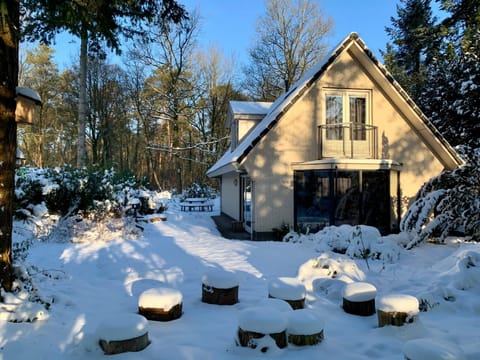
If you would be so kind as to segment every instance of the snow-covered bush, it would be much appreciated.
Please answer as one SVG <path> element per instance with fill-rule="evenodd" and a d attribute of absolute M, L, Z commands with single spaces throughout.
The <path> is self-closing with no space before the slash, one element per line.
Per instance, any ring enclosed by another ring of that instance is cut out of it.
<path fill-rule="evenodd" d="M 407 245 L 408 249 L 429 238 L 437 238 L 441 241 L 453 233 L 459 233 L 464 236 L 468 236 L 475 241 L 480 241 L 480 155 L 478 150 L 465 165 L 453 171 L 446 171 L 424 184 L 417 195 L 415 202 L 411 205 L 401 222 L 400 229 L 410 234 L 411 240 Z"/>
<path fill-rule="evenodd" d="M 404 241 L 400 235 L 391 235 L 382 237 L 378 229 L 370 226 L 362 225 L 355 226 L 347 225 L 339 226 L 328 226 L 316 233 L 310 234 L 301 234 L 291 231 L 282 240 L 286 242 L 313 244 L 318 252 L 332 252 L 344 254 L 351 258 L 375 259 L 390 263 L 398 260 L 401 250 L 401 245 Z"/>
<path fill-rule="evenodd" d="M 190 187 L 184 190 L 182 195 L 182 199 L 189 198 L 209 198 L 211 197 L 213 192 L 211 188 L 208 184 L 201 184 L 193 183 Z"/>
<path fill-rule="evenodd" d="M 129 205 L 129 199 L 139 197 L 143 199 L 148 206 L 158 209 L 151 199 L 151 193 L 143 189 L 140 182 L 133 175 L 118 175 L 112 170 L 97 170 L 75 169 L 69 166 L 43 169 L 27 167 L 17 172 L 16 180 L 15 201 L 16 217 L 27 218 L 32 215 L 37 216 L 40 209 L 44 213 L 62 215 L 82 213 L 98 216 L 118 215 L 124 212 Z M 144 206 L 137 210 L 141 212 Z"/>

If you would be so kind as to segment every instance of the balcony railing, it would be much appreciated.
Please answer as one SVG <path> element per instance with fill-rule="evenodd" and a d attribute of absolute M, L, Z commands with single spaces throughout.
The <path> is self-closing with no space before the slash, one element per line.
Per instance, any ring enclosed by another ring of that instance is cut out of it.
<path fill-rule="evenodd" d="M 378 129 L 376 126 L 359 123 L 339 123 L 337 124 L 320 125 L 318 128 L 319 159 L 326 158 L 333 158 L 337 157 L 341 158 L 362 159 L 378 159 L 378 148 L 377 135 Z"/>

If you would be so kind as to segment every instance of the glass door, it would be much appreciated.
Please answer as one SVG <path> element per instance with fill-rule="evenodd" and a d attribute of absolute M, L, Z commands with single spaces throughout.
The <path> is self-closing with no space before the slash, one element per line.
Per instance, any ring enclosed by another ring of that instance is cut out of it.
<path fill-rule="evenodd" d="M 245 231 L 252 233 L 252 183 L 251 178 L 247 177 L 242 177 L 242 202 L 243 224 Z"/>

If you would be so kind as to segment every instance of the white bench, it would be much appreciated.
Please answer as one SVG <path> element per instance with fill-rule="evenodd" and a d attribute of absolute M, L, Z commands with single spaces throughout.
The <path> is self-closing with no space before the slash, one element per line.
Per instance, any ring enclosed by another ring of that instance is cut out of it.
<path fill-rule="evenodd" d="M 196 211 L 194 210 L 201 211 L 213 211 L 213 202 L 211 201 L 207 198 L 186 198 L 185 200 L 180 203 L 181 211 Z"/>

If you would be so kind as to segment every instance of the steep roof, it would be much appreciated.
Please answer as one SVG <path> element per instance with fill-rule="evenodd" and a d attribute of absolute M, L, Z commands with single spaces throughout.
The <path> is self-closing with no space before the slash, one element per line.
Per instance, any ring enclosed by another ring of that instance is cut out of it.
<path fill-rule="evenodd" d="M 315 81 L 319 79 L 340 55 L 354 44 L 357 44 L 362 53 L 365 60 L 363 65 L 372 65 L 376 71 L 371 76 L 387 80 L 390 85 L 390 91 L 395 97 L 408 104 L 409 108 L 415 113 L 418 120 L 413 126 L 418 132 L 426 144 L 440 154 L 442 164 L 448 168 L 455 168 L 464 162 L 448 143 L 399 84 L 359 37 L 357 33 L 352 32 L 321 61 L 314 66 L 285 93 L 280 96 L 269 108 L 268 112 L 263 119 L 242 141 L 234 150 L 229 150 L 207 171 L 207 175 L 211 177 L 219 176 L 230 171 L 238 170 L 242 162 L 249 153 L 290 108 L 311 86 Z"/>

